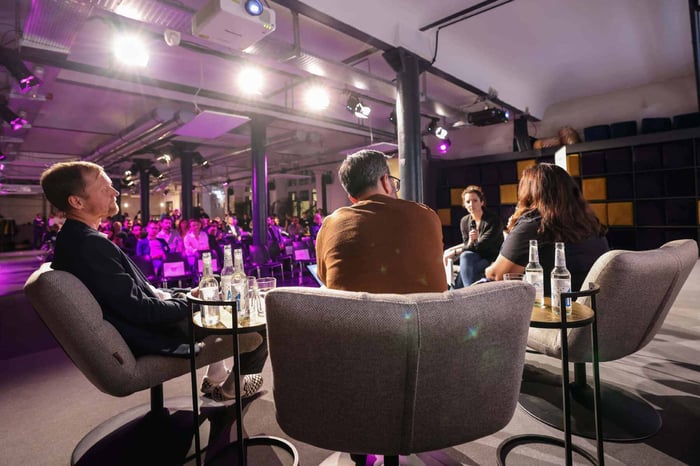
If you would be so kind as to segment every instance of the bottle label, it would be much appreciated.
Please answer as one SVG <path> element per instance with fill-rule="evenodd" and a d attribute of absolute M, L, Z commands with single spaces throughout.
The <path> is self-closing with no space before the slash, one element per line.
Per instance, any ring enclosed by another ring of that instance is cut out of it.
<path fill-rule="evenodd" d="M 555 310 L 561 310 L 560 296 L 561 292 L 567 293 L 571 291 L 571 285 L 569 280 L 563 280 L 553 279 L 551 283 L 552 293 L 552 308 Z M 568 311 L 571 306 L 571 301 L 569 297 L 565 301 L 564 305 Z"/>
<path fill-rule="evenodd" d="M 534 287 L 536 292 L 535 297 L 535 303 L 539 305 L 543 303 L 544 292 L 543 273 L 541 272 L 526 272 L 526 281 Z"/>

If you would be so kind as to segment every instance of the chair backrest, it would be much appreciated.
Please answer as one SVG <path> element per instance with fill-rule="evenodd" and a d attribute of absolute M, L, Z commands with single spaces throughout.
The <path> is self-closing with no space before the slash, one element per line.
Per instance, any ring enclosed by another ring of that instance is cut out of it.
<path fill-rule="evenodd" d="M 274 382 L 274 396 L 278 423 L 287 434 L 301 441 L 323 448 L 339 451 L 395 455 L 438 449 L 463 443 L 498 431 L 510 421 L 517 403 L 523 368 L 527 333 L 534 300 L 534 288 L 523 282 L 510 281 L 492 283 L 451 292 L 401 295 L 368 293 L 306 288 L 277 288 L 266 295 L 269 346 Z"/>
<path fill-rule="evenodd" d="M 309 250 L 307 249 L 297 249 L 293 250 L 293 259 L 296 261 L 306 261 L 310 260 Z"/>
<path fill-rule="evenodd" d="M 591 281 L 598 284 L 601 290 L 597 297 L 599 353 L 601 361 L 615 360 L 636 352 L 652 340 L 663 323 L 680 290 L 698 259 L 698 246 L 694 240 L 678 240 L 667 243 L 658 249 L 643 251 L 612 250 L 601 256 L 594 264 L 584 282 L 584 286 Z M 572 362 L 587 362 L 592 360 L 591 354 L 590 333 L 586 327 L 569 331 L 569 357 Z"/>
<path fill-rule="evenodd" d="M 163 277 L 165 278 L 176 277 L 180 277 L 186 275 L 185 262 L 182 260 L 175 262 L 163 262 Z"/>
<path fill-rule="evenodd" d="M 151 260 L 143 256 L 132 256 L 131 259 L 134 263 L 149 280 L 155 280 L 155 271 L 153 263 Z"/>
<path fill-rule="evenodd" d="M 161 384 L 165 381 L 189 372 L 190 367 L 188 359 L 154 355 L 148 355 L 136 358 L 118 331 L 103 318 L 101 307 L 90 292 L 78 278 L 68 272 L 52 270 L 49 263 L 45 263 L 26 280 L 24 290 L 29 301 L 68 356 L 87 378 L 102 392 L 115 396 L 123 396 Z M 197 367 L 223 358 L 232 354 L 232 345 L 225 343 L 208 338 L 207 343 L 197 355 Z M 249 351 L 262 341 L 259 337 L 241 346 L 241 351 Z"/>

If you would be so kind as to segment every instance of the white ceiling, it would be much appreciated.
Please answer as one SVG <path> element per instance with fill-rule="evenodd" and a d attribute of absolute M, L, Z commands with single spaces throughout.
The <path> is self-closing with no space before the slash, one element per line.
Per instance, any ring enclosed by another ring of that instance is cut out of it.
<path fill-rule="evenodd" d="M 244 115 L 264 115 L 267 121 L 269 173 L 292 173 L 340 160 L 348 149 L 379 142 L 395 142 L 393 125 L 387 118 L 394 104 L 394 73 L 382 57 L 383 47 L 402 46 L 432 61 L 436 27 L 420 33 L 420 27 L 480 2 L 459 0 L 428 2 L 421 0 L 318 0 L 269 2 L 277 14 L 277 30 L 255 46 L 252 54 L 238 53 L 190 35 L 190 18 L 207 0 L 6 0 L 0 3 L 0 43 L 9 48 L 21 47 L 22 58 L 30 68 L 40 64 L 46 73 L 36 101 L 17 95 L 16 81 L 0 67 L 0 85 L 14 111 L 26 111 L 31 127 L 16 132 L 3 127 L 0 148 L 10 155 L 1 174 L 3 184 L 35 182 L 42 170 L 56 160 L 85 158 L 120 134 L 129 142 L 139 135 L 124 132 L 131 125 L 155 111 L 167 116 L 193 114 L 200 109 Z M 496 90 L 500 103 L 540 118 L 551 104 L 583 96 L 597 95 L 694 73 L 688 3 L 680 0 L 516 0 L 440 30 L 436 62 L 421 81 L 423 125 L 433 116 L 442 116 L 448 124 L 464 118 L 481 93 Z M 194 143 L 215 168 L 195 171 L 195 180 L 203 183 L 250 177 L 249 125 L 245 124 L 215 139 L 183 137 L 167 132 L 164 138 Z M 137 73 L 118 66 L 111 57 L 110 40 L 116 25 L 148 35 L 151 55 L 149 67 Z M 262 97 L 243 97 L 233 78 L 248 63 L 266 69 L 266 82 Z M 304 87 L 321 82 L 332 89 L 331 107 L 320 115 L 307 111 L 301 102 Z M 369 120 L 359 120 L 344 109 L 349 90 L 362 94 L 373 109 Z M 130 165 L 131 153 L 99 158 L 115 174 Z M 166 26 L 181 31 L 183 44 L 169 48 L 162 38 Z M 296 58 L 291 10 L 299 10 L 301 56 Z M 117 6 L 142 14 L 139 22 L 115 13 Z M 179 178 L 178 161 L 163 169 L 171 182 Z"/>

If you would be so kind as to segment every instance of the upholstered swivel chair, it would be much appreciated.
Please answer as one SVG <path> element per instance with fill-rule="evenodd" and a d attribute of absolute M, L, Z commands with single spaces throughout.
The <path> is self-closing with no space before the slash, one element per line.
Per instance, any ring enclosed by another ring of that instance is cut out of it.
<path fill-rule="evenodd" d="M 385 454 L 385 464 L 398 465 L 398 456 L 450 447 L 488 435 L 501 429 L 511 420 L 517 401 L 524 361 L 526 339 L 534 298 L 534 288 L 525 282 L 510 281 L 485 284 L 451 292 L 401 295 L 368 293 L 306 288 L 277 288 L 266 295 L 269 347 L 274 383 L 274 396 L 277 420 L 281 428 L 293 438 L 328 450 L 353 453 L 357 464 L 364 464 L 360 454 Z"/>
<path fill-rule="evenodd" d="M 101 308 L 93 296 L 80 280 L 68 272 L 52 270 L 47 262 L 29 277 L 24 288 L 29 301 L 68 356 L 94 386 L 106 394 L 121 397 L 150 388 L 151 396 L 150 411 L 134 410 L 118 415 L 99 426 L 85 436 L 73 451 L 71 465 L 182 464 L 192 441 L 192 426 L 193 416 L 191 410 L 171 413 L 164 408 L 163 382 L 190 372 L 189 359 L 152 355 L 135 357 L 117 330 L 103 318 Z M 232 355 L 231 339 L 208 337 L 196 358 L 196 365 L 200 367 Z M 263 341 L 258 334 L 240 335 L 241 351 L 252 351 Z"/>
<path fill-rule="evenodd" d="M 698 246 L 694 240 L 679 240 L 670 242 L 655 250 L 641 251 L 612 250 L 600 257 L 593 266 L 584 282 L 584 288 L 590 282 L 596 283 L 601 290 L 596 300 L 600 362 L 613 361 L 637 352 L 649 343 L 655 336 L 698 259 Z M 603 418 L 603 439 L 610 441 L 625 441 L 640 440 L 655 434 L 661 428 L 661 418 L 655 409 L 643 399 L 620 388 L 601 381 L 601 414 Z M 572 385 L 572 433 L 595 438 L 592 391 L 586 381 L 585 363 L 592 361 L 589 328 L 571 329 L 568 334 L 569 358 L 574 364 L 574 381 Z M 520 403 L 530 414 L 555 427 L 562 428 L 561 402 L 561 389 L 555 380 L 544 381 L 541 374 L 529 377 L 526 371 Z M 560 359 L 561 346 L 559 330 L 539 329 L 532 328 L 529 333 L 528 346 L 536 351 Z"/>

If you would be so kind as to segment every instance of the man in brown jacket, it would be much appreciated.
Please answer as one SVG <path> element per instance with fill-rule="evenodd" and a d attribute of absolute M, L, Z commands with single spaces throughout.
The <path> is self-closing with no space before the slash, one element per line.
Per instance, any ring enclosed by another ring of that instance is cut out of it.
<path fill-rule="evenodd" d="M 377 293 L 408 293 L 445 291 L 447 287 L 442 261 L 442 234 L 441 223 L 436 213 L 425 205 L 397 198 L 401 180 L 390 175 L 385 155 L 381 152 L 365 150 L 348 156 L 343 162 L 337 174 L 353 206 L 339 208 L 325 219 L 317 237 L 316 250 L 319 277 L 328 288 Z"/>

